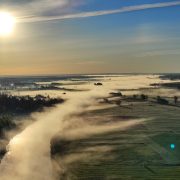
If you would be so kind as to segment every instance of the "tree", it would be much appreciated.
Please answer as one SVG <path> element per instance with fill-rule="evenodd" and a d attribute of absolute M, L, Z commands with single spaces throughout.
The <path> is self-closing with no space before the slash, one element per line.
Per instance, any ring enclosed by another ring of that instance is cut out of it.
<path fill-rule="evenodd" d="M 177 104 L 178 102 L 178 97 L 176 96 L 174 96 L 174 103 Z"/>

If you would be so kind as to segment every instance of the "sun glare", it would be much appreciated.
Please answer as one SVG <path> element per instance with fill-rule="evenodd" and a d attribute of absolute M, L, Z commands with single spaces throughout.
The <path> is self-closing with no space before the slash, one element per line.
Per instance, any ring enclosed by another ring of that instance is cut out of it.
<path fill-rule="evenodd" d="M 0 36 L 7 36 L 11 34 L 14 28 L 15 24 L 15 17 L 13 17 L 10 13 L 6 12 L 0 12 Z"/>

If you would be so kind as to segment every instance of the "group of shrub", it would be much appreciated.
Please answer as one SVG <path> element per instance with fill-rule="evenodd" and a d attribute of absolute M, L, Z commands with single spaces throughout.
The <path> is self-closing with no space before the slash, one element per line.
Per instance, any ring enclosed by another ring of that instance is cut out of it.
<path fill-rule="evenodd" d="M 167 105 L 169 104 L 169 101 L 166 99 L 159 96 L 157 96 L 156 99 L 157 103 Z M 133 98 L 136 99 L 140 99 L 144 101 L 148 100 L 148 96 L 143 94 L 139 95 L 133 95 Z M 176 96 L 173 97 L 174 101 L 174 104 L 177 104 L 178 102 L 178 97 Z"/>
<path fill-rule="evenodd" d="M 5 115 L 1 115 L 0 118 L 0 136 L 4 135 L 3 134 L 4 129 L 5 130 L 9 130 L 15 127 L 16 125 L 15 124 L 9 116 Z"/>
<path fill-rule="evenodd" d="M 26 96 L 16 96 L 4 94 L 0 94 L 0 114 L 3 113 L 11 112 L 14 113 L 24 113 L 31 112 L 35 111 L 40 110 L 44 107 L 50 107 L 56 104 L 64 102 L 64 100 L 60 98 L 50 98 L 48 95 L 47 97 L 40 95 L 34 96 L 36 97 Z"/>

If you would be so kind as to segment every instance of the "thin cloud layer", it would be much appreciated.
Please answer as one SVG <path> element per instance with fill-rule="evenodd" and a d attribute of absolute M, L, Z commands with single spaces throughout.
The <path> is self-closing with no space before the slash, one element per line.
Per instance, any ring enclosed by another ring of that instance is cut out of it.
<path fill-rule="evenodd" d="M 77 1 L 71 0 L 15 0 L 11 0 L 7 2 L 8 1 L 3 0 L 1 3 L 1 9 L 9 10 L 9 11 L 13 12 L 19 16 L 30 17 L 35 17 L 33 16 L 39 17 L 37 16 L 54 15 L 63 15 L 61 14 L 72 12 L 74 8 L 75 8 L 83 3 L 83 1 L 81 0 L 75 0 Z"/>
<path fill-rule="evenodd" d="M 114 14 L 122 13 L 127 12 L 139 11 L 143 10 L 159 8 L 163 8 L 167 7 L 178 6 L 180 5 L 180 1 L 175 1 L 171 2 L 160 3 L 146 4 L 132 6 L 129 6 L 123 7 L 119 9 L 111 10 L 96 11 L 88 12 L 84 12 L 72 14 L 67 14 L 67 13 L 63 15 L 55 15 L 45 16 L 47 15 L 42 16 L 38 16 L 34 15 L 29 17 L 20 17 L 18 18 L 18 22 L 24 22 L 22 23 L 33 22 L 49 21 L 56 20 L 62 20 L 69 19 L 82 18 L 100 16 Z M 64 2 L 66 1 L 63 0 L 59 2 L 61 3 L 59 4 L 53 3 L 49 6 L 51 7 L 44 6 L 43 9 L 45 13 L 45 11 L 47 12 L 49 8 L 51 9 L 55 6 L 53 5 L 57 6 L 60 5 L 61 7 L 65 7 L 66 4 L 68 7 L 68 3 L 66 3 L 71 1 Z M 36 7 L 40 7 L 42 1 L 38 2 L 40 3 L 37 3 L 38 6 Z M 48 1 L 50 5 L 50 2 L 52 0 L 47 0 L 45 1 L 48 5 Z M 72 4 L 70 2 L 71 6 L 72 8 Z M 57 1 L 52 1 L 55 2 Z M 35 3 L 34 5 L 36 5 Z M 79 2 L 80 4 L 80 1 Z"/>

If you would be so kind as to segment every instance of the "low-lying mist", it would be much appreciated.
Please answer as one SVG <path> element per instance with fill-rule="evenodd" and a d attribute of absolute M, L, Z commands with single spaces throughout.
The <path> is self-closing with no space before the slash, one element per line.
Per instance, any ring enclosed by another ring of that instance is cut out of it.
<path fill-rule="evenodd" d="M 58 177 L 54 174 L 51 157 L 51 139 L 57 134 L 61 137 L 65 139 L 72 140 L 84 138 L 90 136 L 113 131 L 118 130 L 123 130 L 143 122 L 145 119 L 130 120 L 122 122 L 114 122 L 106 124 L 101 124 L 96 121 L 92 123 L 84 120 L 77 115 L 86 111 L 89 106 L 93 106 L 96 102 L 96 98 L 100 98 L 108 96 L 109 90 L 114 88 L 111 81 L 111 87 L 102 88 L 96 87 L 92 90 L 87 92 L 82 92 L 72 93 L 68 99 L 65 103 L 57 106 L 49 111 L 41 113 L 35 113 L 31 116 L 36 120 L 26 128 L 19 134 L 13 138 L 11 140 L 7 148 L 8 152 L 7 153 L 2 160 L 0 167 L 0 174 L 1 180 L 32 180 L 54 180 Z"/>

